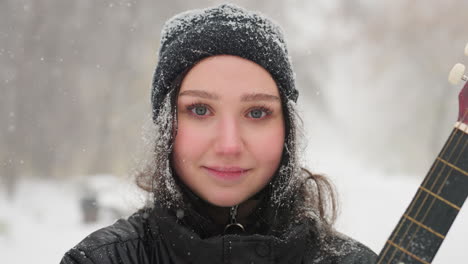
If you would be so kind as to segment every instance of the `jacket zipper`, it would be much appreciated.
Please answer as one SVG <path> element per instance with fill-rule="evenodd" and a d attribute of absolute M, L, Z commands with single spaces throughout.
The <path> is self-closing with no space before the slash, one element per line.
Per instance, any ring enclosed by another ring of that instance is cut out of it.
<path fill-rule="evenodd" d="M 238 205 L 237 205 L 230 207 L 230 220 L 229 224 L 226 225 L 224 232 L 226 234 L 236 234 L 245 232 L 243 225 L 237 222 L 237 217 Z"/>

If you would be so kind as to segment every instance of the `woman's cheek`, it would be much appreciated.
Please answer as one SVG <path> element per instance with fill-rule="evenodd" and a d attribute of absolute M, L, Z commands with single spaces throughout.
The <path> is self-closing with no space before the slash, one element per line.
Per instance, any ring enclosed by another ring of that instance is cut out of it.
<path fill-rule="evenodd" d="M 182 120 L 182 122 L 179 122 L 178 132 L 176 136 L 176 145 L 179 145 L 180 149 L 184 149 L 184 153 L 187 154 L 191 153 L 195 154 L 195 152 L 204 152 L 206 143 L 210 134 L 210 130 L 206 125 L 204 126 L 200 124 L 194 124 L 188 120 Z"/>
<path fill-rule="evenodd" d="M 254 151 L 256 153 L 257 159 L 261 160 L 265 162 L 278 162 L 281 158 L 282 153 L 284 144 L 284 130 L 280 127 L 267 127 L 269 128 L 253 130 L 249 133 L 250 135 L 250 141 Z"/>

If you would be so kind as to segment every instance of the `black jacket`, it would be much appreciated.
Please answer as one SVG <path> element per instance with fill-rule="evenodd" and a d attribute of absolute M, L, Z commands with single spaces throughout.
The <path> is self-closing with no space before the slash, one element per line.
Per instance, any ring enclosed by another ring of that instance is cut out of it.
<path fill-rule="evenodd" d="M 87 237 L 76 246 L 67 252 L 63 258 L 61 264 L 156 264 L 183 263 L 228 263 L 232 264 L 255 263 L 312 263 L 335 264 L 368 264 L 375 263 L 376 255 L 369 249 L 358 242 L 338 234 L 333 240 L 332 247 L 327 254 L 319 250 L 317 246 L 312 246 L 308 243 L 306 225 L 297 225 L 286 238 L 280 239 L 273 236 L 253 235 L 228 235 L 218 236 L 202 239 L 197 234 L 178 222 L 176 217 L 160 211 L 153 210 L 149 212 L 141 211 L 133 215 L 127 220 L 120 220 L 111 226 L 99 230 Z"/>

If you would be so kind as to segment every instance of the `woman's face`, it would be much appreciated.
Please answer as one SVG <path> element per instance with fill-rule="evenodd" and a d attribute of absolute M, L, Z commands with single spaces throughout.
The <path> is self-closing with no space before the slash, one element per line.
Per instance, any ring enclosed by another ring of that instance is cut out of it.
<path fill-rule="evenodd" d="M 177 102 L 178 129 L 175 139 L 173 161 L 176 173 L 185 184 L 200 197 L 214 205 L 225 207 L 236 205 L 248 199 L 262 189 L 271 179 L 278 167 L 281 159 L 285 135 L 283 111 L 276 83 L 265 69 L 253 62 L 239 57 L 227 55 L 219 55 L 202 60 L 188 72 L 181 85 Z"/>

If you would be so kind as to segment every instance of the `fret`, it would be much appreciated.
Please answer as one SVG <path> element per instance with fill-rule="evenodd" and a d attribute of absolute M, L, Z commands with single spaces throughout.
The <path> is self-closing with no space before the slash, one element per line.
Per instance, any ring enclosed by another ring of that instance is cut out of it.
<path fill-rule="evenodd" d="M 439 158 L 443 155 L 447 156 L 447 155 L 451 156 L 451 151 L 450 151 L 453 147 L 454 141 L 456 145 L 457 140 L 453 140 L 456 136 L 458 129 L 453 129 L 448 139 L 444 145 L 438 156 Z M 432 181 L 433 180 L 437 180 L 438 178 L 439 173 L 434 172 L 435 167 L 439 164 L 436 162 L 434 162 L 424 180 L 422 184 L 422 186 L 430 186 L 428 182 Z"/>
<path fill-rule="evenodd" d="M 427 226 L 436 232 L 441 234 L 445 236 L 449 229 L 452 222 L 460 211 L 452 207 L 433 196 L 432 196 L 425 192 L 421 195 L 426 199 L 421 199 L 415 202 L 415 207 L 420 210 L 407 213 L 407 215 Z"/>
<path fill-rule="evenodd" d="M 402 226 L 401 230 L 404 231 L 396 235 L 393 240 L 396 244 L 397 243 L 411 252 L 417 255 L 426 260 L 430 260 L 432 257 L 430 253 L 432 251 L 436 251 L 440 246 L 443 240 L 440 236 L 433 234 L 440 232 L 435 232 L 424 229 L 405 218 L 401 218 Z"/>
<path fill-rule="evenodd" d="M 462 171 L 467 172 L 468 170 L 468 149 L 466 148 L 468 135 L 465 132 L 458 129 L 454 129 L 453 138 L 444 148 L 445 151 L 441 152 L 438 157 L 439 158 L 462 170 Z"/>
<path fill-rule="evenodd" d="M 449 167 L 447 165 L 445 171 L 450 170 L 452 171 L 446 174 L 446 180 L 440 183 L 439 187 L 437 191 L 438 195 L 449 201 L 457 206 L 461 208 L 468 194 L 468 177 L 460 172 Z"/>
<path fill-rule="evenodd" d="M 402 247 L 396 244 L 389 240 L 387 243 L 399 250 L 408 256 L 417 261 L 416 263 L 430 264 L 430 262 L 428 262 L 415 255 Z M 403 261 L 399 260 L 398 261 L 394 263 L 400 263 Z M 402 262 L 405 263 L 405 264 L 410 262 Z"/>
<path fill-rule="evenodd" d="M 460 130 L 456 128 L 454 128 L 451 133 L 448 139 L 445 143 L 441 151 L 440 150 L 439 156 L 441 156 L 444 154 L 448 154 L 451 152 L 448 150 L 453 149 L 454 144 L 455 145 L 458 144 L 457 142 L 459 138 Z"/>
<path fill-rule="evenodd" d="M 468 173 L 460 168 L 459 168 L 456 166 L 438 157 L 437 156 L 437 160 L 452 168 L 453 169 L 454 169 L 462 173 L 463 175 L 468 176 Z"/>
<path fill-rule="evenodd" d="M 438 160 L 433 164 L 433 165 L 429 175 L 427 176 L 425 181 L 422 186 L 427 189 L 435 193 L 459 207 L 462 205 L 466 197 L 465 188 L 468 188 L 468 177 L 467 177 L 459 171 L 452 168 L 448 166 L 444 163 Z"/>
<path fill-rule="evenodd" d="M 388 241 L 394 240 L 396 236 L 405 230 L 405 236 L 408 231 L 404 226 L 404 219 L 402 218 L 397 225 L 396 229 L 394 230 L 390 236 L 390 238 L 387 242 L 382 250 L 379 255 L 379 258 L 377 264 L 386 263 L 390 263 L 390 260 L 398 253 L 396 249 L 387 243 L 390 242 Z M 413 205 L 413 201 L 408 208 L 407 211 L 411 210 L 411 209 Z M 417 196 L 420 194 L 418 191 Z"/>
<path fill-rule="evenodd" d="M 420 186 L 419 188 L 429 194 L 443 202 L 450 206 L 458 211 L 461 209 L 460 207 L 452 203 L 438 195 L 432 192 L 425 188 Z"/>
<path fill-rule="evenodd" d="M 422 228 L 406 218 L 402 218 L 399 224 L 402 232 L 397 233 L 393 240 L 386 241 L 391 245 L 386 245 L 383 251 L 388 253 L 381 256 L 379 263 L 400 263 L 400 261 L 405 260 L 404 263 L 430 263 L 434 256 L 431 252 L 437 251 L 443 241 L 443 238 L 426 229 Z M 416 259 L 420 262 L 415 262 L 414 259 Z M 411 259 L 405 257 L 409 255 Z"/>
<path fill-rule="evenodd" d="M 425 225 L 413 218 L 405 214 L 403 216 L 415 224 L 425 229 L 435 235 L 443 239 L 445 239 L 445 236 L 435 231 L 429 227 Z"/>

